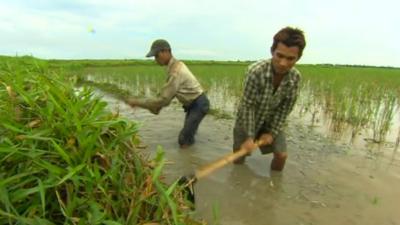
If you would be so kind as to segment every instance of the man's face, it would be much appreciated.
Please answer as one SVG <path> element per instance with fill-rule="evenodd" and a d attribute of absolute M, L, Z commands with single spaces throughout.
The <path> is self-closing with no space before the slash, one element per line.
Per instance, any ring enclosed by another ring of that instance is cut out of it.
<path fill-rule="evenodd" d="M 296 46 L 289 47 L 284 44 L 280 42 L 279 42 L 276 48 L 272 53 L 272 64 L 274 71 L 277 75 L 281 75 L 285 74 L 294 66 L 298 59 L 299 53 L 299 48 Z"/>
<path fill-rule="evenodd" d="M 169 52 L 167 51 L 162 51 L 164 50 L 160 51 L 154 56 L 155 61 L 160 65 L 167 65 L 169 60 Z"/>

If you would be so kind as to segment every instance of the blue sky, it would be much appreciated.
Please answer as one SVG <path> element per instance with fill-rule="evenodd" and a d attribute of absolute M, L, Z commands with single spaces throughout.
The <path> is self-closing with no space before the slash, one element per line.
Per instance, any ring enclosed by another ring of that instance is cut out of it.
<path fill-rule="evenodd" d="M 400 67 L 400 32 L 399 25 L 400 21 L 399 4 L 397 0 L 382 0 L 378 1 L 364 0 L 337 0 L 333 1 L 313 0 L 248 0 L 244 1 L 234 0 L 204 0 L 200 1 L 182 0 L 116 0 L 112 1 L 96 0 L 75 1 L 71 0 L 40 0 L 36 1 L 24 0 L 7 1 L 0 0 L 0 55 L 32 55 L 42 58 L 80 59 L 87 58 L 97 59 L 101 58 L 118 59 L 132 58 L 143 59 L 153 39 L 162 38 L 167 39 L 172 46 L 174 55 L 179 59 L 222 60 L 256 60 L 270 57 L 269 48 L 272 43 L 272 37 L 281 27 L 292 26 L 304 29 L 308 43 L 300 63 L 325 63 L 388 66 Z"/>

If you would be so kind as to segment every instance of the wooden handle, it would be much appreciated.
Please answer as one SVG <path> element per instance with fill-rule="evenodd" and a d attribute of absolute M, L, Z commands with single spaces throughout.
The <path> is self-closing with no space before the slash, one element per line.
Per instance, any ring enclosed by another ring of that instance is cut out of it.
<path fill-rule="evenodd" d="M 254 149 L 249 152 L 245 149 L 240 149 L 239 151 L 232 153 L 228 154 L 217 160 L 209 164 L 202 168 L 198 169 L 195 173 L 195 175 L 196 179 L 200 179 L 207 176 L 208 175 L 218 169 L 230 163 L 231 163 L 237 159 L 255 150 L 256 149 Z M 264 144 L 258 141 L 256 143 L 257 147 Z"/>

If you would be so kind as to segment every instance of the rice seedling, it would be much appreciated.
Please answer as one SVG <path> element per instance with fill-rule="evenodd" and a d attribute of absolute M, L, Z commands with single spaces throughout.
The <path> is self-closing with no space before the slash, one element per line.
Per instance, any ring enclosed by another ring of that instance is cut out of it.
<path fill-rule="evenodd" d="M 322 121 L 327 125 L 334 136 L 340 136 L 344 134 L 343 130 L 351 129 L 351 141 L 364 129 L 372 134 L 371 139 L 384 139 L 388 130 L 393 129 L 393 121 L 389 121 L 398 110 L 398 98 L 400 91 L 400 70 L 395 68 L 359 67 L 328 65 L 298 65 L 298 69 L 302 72 L 303 76 L 300 94 L 295 111 L 299 112 L 301 117 L 309 118 L 312 127 L 317 121 Z M 120 60 L 83 60 L 79 61 L 54 61 L 51 65 L 71 64 L 77 69 L 80 62 L 83 68 L 81 73 L 83 78 L 92 82 L 101 84 L 104 88 L 107 84 L 112 84 L 112 89 L 120 89 L 127 93 L 137 96 L 143 96 L 152 97 L 156 94 L 165 81 L 165 72 L 163 68 L 150 61 Z M 210 99 L 212 111 L 217 115 L 229 115 L 233 118 L 242 93 L 245 71 L 250 62 L 224 62 L 202 61 L 185 61 L 188 66 L 199 79 L 201 83 L 205 88 Z M 397 100 L 386 100 L 387 91 Z"/>
<path fill-rule="evenodd" d="M 375 141 L 380 143 L 384 141 L 386 135 L 389 130 L 395 111 L 396 107 L 396 100 L 397 102 L 396 96 L 389 92 L 387 92 L 381 97 L 383 98 L 378 99 L 374 108 L 372 121 L 373 133 L 373 137 Z"/>
<path fill-rule="evenodd" d="M 395 151 L 397 151 L 400 144 L 400 128 L 399 126 L 398 132 L 397 139 L 396 137 L 395 148 L 394 146 Z"/>
<path fill-rule="evenodd" d="M 322 109 L 333 132 L 339 134 L 343 134 L 342 130 L 350 128 L 352 130 L 351 135 L 352 140 L 361 130 L 365 129 L 370 130 L 373 134 L 372 138 L 378 142 L 383 142 L 389 129 L 393 129 L 391 125 L 394 113 L 398 112 L 398 98 L 400 78 L 398 69 L 380 68 L 363 68 L 332 66 L 325 67 L 317 66 L 311 67 L 301 66 L 300 68 L 303 72 L 304 78 L 303 83 L 302 94 L 311 92 L 303 91 L 311 89 L 317 94 L 304 96 L 306 104 L 310 104 L 317 101 L 319 105 L 323 106 Z"/>
<path fill-rule="evenodd" d="M 362 129 L 372 130 L 373 135 L 372 139 L 383 140 L 390 127 L 390 120 L 397 111 L 400 81 L 398 74 L 400 74 L 399 69 L 383 68 L 355 67 L 320 65 L 298 65 L 303 75 L 300 95 L 296 107 L 301 116 L 308 115 L 312 126 L 318 121 L 326 121 L 333 135 L 343 135 L 345 129 L 351 129 L 351 140 L 353 140 Z M 187 64 L 206 89 L 211 102 L 211 111 L 218 115 L 226 114 L 233 118 L 242 93 L 243 83 L 246 68 L 249 62 L 234 63 L 210 62 L 189 62 Z M 133 66 L 105 67 L 90 67 L 86 69 L 87 78 L 94 82 L 115 84 L 119 89 L 136 91 L 132 95 L 155 96 L 165 80 L 165 73 L 157 66 L 153 64 L 141 64 Z M 392 100 L 385 100 L 388 90 Z"/>

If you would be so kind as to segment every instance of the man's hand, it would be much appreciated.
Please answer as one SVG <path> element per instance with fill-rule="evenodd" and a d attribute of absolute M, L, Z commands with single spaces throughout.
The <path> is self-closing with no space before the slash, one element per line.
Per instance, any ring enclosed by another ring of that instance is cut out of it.
<path fill-rule="evenodd" d="M 249 154 L 250 152 L 258 147 L 255 143 L 253 139 L 252 138 L 248 138 L 241 146 L 241 150 L 242 149 L 248 150 L 247 151 Z"/>
<path fill-rule="evenodd" d="M 258 140 L 258 143 L 261 145 L 271 145 L 273 142 L 273 138 L 271 133 L 265 133 L 263 134 L 262 134 Z"/>
<path fill-rule="evenodd" d="M 135 98 L 131 98 L 133 97 L 129 98 L 128 98 L 124 100 L 125 102 L 126 103 L 132 107 L 135 107 L 139 106 L 139 100 Z"/>
<path fill-rule="evenodd" d="M 138 107 L 143 108 L 148 110 L 152 113 L 156 115 L 159 114 L 160 111 L 162 107 L 158 106 L 160 105 L 152 101 L 147 101 L 144 99 L 140 99 L 132 97 L 131 97 L 124 100 L 126 104 L 130 105 L 132 107 Z"/>
<path fill-rule="evenodd" d="M 161 107 L 157 107 L 151 106 L 147 108 L 150 112 L 156 115 L 158 115 L 161 109 Z"/>

